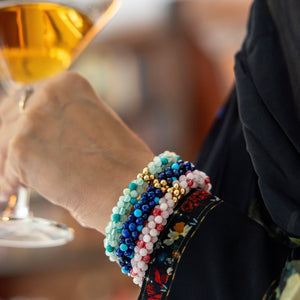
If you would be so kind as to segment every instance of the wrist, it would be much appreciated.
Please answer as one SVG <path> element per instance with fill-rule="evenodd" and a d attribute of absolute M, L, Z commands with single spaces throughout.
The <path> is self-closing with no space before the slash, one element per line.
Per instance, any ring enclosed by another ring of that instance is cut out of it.
<path fill-rule="evenodd" d="M 72 203 L 77 203 L 77 205 L 71 207 L 73 208 L 68 208 L 72 215 L 82 226 L 92 228 L 104 234 L 105 234 L 105 228 L 110 220 L 113 208 L 125 187 L 129 184 L 130 180 L 134 179 L 138 173 L 140 173 L 149 162 L 153 160 L 154 154 L 147 147 L 141 151 L 130 151 L 127 155 L 127 159 L 117 163 L 115 169 L 105 175 L 101 174 L 101 177 L 110 178 L 107 181 L 107 185 L 103 189 L 103 185 L 96 182 L 91 183 L 90 188 L 86 188 L 83 196 L 78 195 L 77 202 L 73 201 Z M 99 180 L 96 177 L 95 180 Z"/>

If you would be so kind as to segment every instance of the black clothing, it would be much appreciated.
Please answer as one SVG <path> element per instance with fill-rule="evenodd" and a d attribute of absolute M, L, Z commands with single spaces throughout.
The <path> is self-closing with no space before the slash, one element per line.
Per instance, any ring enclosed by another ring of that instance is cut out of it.
<path fill-rule="evenodd" d="M 197 168 L 207 173 L 211 178 L 213 188 L 212 193 L 225 201 L 208 214 L 188 243 L 177 270 L 167 299 L 240 300 L 261 300 L 269 289 L 273 289 L 287 258 L 296 246 L 290 242 L 288 236 L 300 237 L 300 108 L 300 5 L 298 0 L 255 0 L 252 7 L 248 27 L 248 32 L 241 50 L 236 56 L 235 72 L 236 76 L 236 86 L 222 114 L 217 120 L 199 154 L 196 164 Z"/>

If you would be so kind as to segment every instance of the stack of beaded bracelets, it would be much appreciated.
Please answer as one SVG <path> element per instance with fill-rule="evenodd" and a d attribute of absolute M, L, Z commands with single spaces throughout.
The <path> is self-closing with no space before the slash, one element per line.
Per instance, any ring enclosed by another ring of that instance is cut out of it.
<path fill-rule="evenodd" d="M 158 156 L 144 169 L 142 174 L 138 174 L 137 179 L 131 182 L 128 188 L 123 191 L 124 195 L 120 197 L 117 206 L 113 208 L 111 220 L 106 228 L 106 236 L 104 243 L 106 254 L 111 261 L 117 261 L 121 267 L 123 272 L 134 278 L 134 283 L 141 285 L 144 276 L 147 269 L 154 243 L 158 240 L 159 233 L 162 231 L 167 222 L 168 217 L 173 213 L 173 209 L 180 198 L 188 193 L 191 188 L 200 188 L 208 192 L 211 188 L 210 181 L 206 174 L 195 169 L 194 165 L 189 162 L 184 162 L 174 153 L 166 151 Z"/>
<path fill-rule="evenodd" d="M 129 214 L 134 204 L 138 202 L 138 198 L 145 188 L 151 184 L 160 172 L 164 171 L 169 166 L 181 159 L 173 152 L 165 151 L 165 152 L 155 157 L 153 161 L 149 163 L 147 167 L 143 171 L 143 173 L 137 175 L 137 179 L 132 181 L 129 185 L 129 187 L 123 190 L 123 195 L 119 197 L 119 200 L 117 204 L 112 210 L 111 220 L 108 224 L 106 228 L 106 237 L 104 240 L 104 246 L 106 250 L 106 254 L 111 261 L 117 261 L 116 250 L 118 246 L 119 236 L 121 235 L 123 223 L 126 221 Z"/>

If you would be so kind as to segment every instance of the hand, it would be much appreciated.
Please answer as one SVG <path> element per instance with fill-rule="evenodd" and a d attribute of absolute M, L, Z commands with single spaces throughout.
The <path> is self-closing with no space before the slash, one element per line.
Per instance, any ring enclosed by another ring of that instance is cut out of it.
<path fill-rule="evenodd" d="M 20 183 L 32 188 L 52 202 L 66 208 L 79 222 L 103 232 L 110 216 L 112 207 L 116 204 L 122 191 L 153 158 L 153 154 L 142 140 L 137 137 L 120 119 L 110 108 L 101 101 L 87 81 L 76 73 L 68 71 L 43 82 L 36 87 L 34 92 L 27 101 L 25 109 L 21 115 L 18 111 L 18 105 L 11 99 L 4 99 L 0 107 L 0 119 L 1 123 L 0 138 L 0 183 L 3 193 L 7 195 L 12 194 Z"/>

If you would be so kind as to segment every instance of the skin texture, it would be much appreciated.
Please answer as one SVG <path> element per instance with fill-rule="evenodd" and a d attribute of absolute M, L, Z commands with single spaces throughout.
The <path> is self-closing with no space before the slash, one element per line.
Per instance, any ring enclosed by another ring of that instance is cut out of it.
<path fill-rule="evenodd" d="M 101 101 L 87 81 L 75 72 L 68 71 L 44 81 L 36 87 L 34 92 L 27 101 L 24 112 L 20 114 L 16 102 L 8 98 L 2 99 L 0 107 L 0 184 L 2 192 L 6 197 L 15 192 L 19 184 L 32 188 L 50 201 L 67 209 L 80 222 L 103 233 L 105 227 L 109 220 L 112 208 L 116 203 L 123 190 L 152 159 L 154 155 L 144 142 L 135 135 L 110 108 Z"/>

